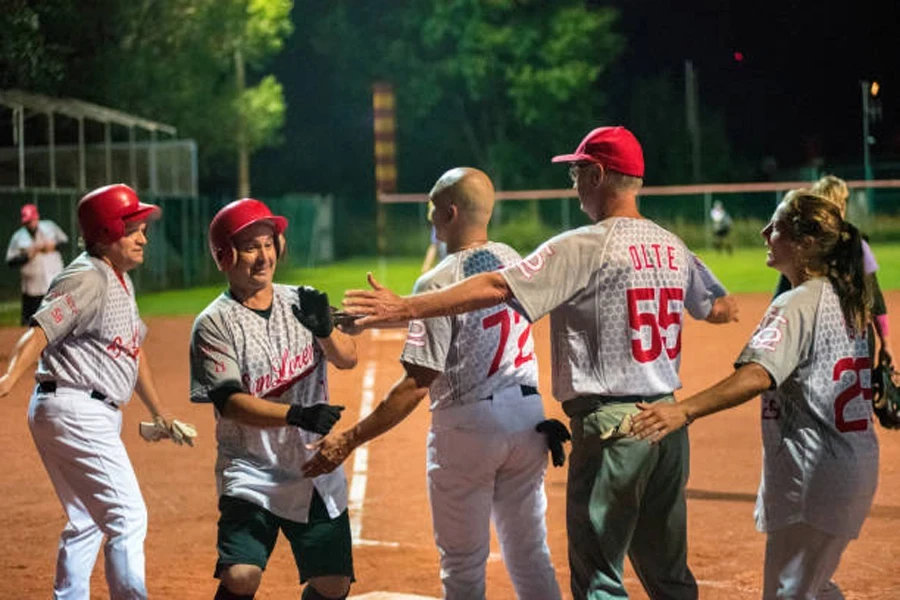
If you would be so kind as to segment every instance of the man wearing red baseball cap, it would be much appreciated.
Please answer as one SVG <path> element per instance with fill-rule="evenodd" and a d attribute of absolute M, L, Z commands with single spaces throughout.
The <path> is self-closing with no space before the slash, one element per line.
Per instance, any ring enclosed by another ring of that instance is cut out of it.
<path fill-rule="evenodd" d="M 567 486 L 567 524 L 572 595 L 576 600 L 628 597 L 623 581 L 624 558 L 627 554 L 650 597 L 695 600 L 698 594 L 697 584 L 687 565 L 685 488 L 689 464 L 687 433 L 653 444 L 630 437 L 631 419 L 652 402 L 675 402 L 673 392 L 682 386 L 678 374 L 684 313 L 716 324 L 737 319 L 737 306 L 718 281 L 677 236 L 640 215 L 636 200 L 643 183 L 644 165 L 641 144 L 625 127 L 600 127 L 589 132 L 573 153 L 554 157 L 553 162 L 567 162 L 583 210 L 594 223 L 553 237 L 518 264 L 496 271 L 478 274 L 435 292 L 399 297 L 369 276 L 373 290 L 348 290 L 343 302 L 346 311 L 365 316 L 354 323 L 361 327 L 449 315 L 509 303 L 532 323 L 551 313 L 553 393 L 571 419 L 572 447 Z"/>
<path fill-rule="evenodd" d="M 68 237 L 52 220 L 41 220 L 37 206 L 33 204 L 24 204 L 20 210 L 20 219 L 22 227 L 15 231 L 9 243 L 6 259 L 8 266 L 21 269 L 22 306 L 21 311 L 21 324 L 26 325 L 39 306 L 53 279 L 63 268 L 63 261 L 59 250 L 67 245 Z"/>

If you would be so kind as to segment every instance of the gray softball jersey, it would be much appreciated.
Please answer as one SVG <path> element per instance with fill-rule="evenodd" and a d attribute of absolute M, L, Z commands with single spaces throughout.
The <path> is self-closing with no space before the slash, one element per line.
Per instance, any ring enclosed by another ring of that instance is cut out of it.
<path fill-rule="evenodd" d="M 42 328 L 48 339 L 48 346 L 41 355 L 35 379 L 100 392 L 117 405 L 127 403 L 132 396 L 137 379 L 141 345 L 148 330 L 140 318 L 134 296 L 134 288 L 128 273 L 119 273 L 104 260 L 82 253 L 54 279 L 46 296 L 33 318 Z"/>
<path fill-rule="evenodd" d="M 684 308 L 696 319 L 705 319 L 716 297 L 724 295 L 725 290 L 712 274 L 677 236 L 649 220 L 616 217 L 554 236 L 518 264 L 501 271 L 518 303 L 532 322 L 549 313 L 551 321 L 553 394 L 560 401 L 590 395 L 623 396 L 668 394 L 681 387 L 678 371 L 681 357 L 681 333 Z"/>
<path fill-rule="evenodd" d="M 761 395 L 761 409 L 763 445 L 763 471 L 756 507 L 757 528 L 761 531 L 772 531 L 800 521 L 837 536 L 856 538 L 872 502 L 877 483 L 879 450 L 871 413 L 871 364 L 865 332 L 855 335 L 846 326 L 837 294 L 826 278 L 814 278 L 775 299 L 736 362 L 737 366 L 752 362 L 764 366 L 777 386 Z"/>
<path fill-rule="evenodd" d="M 468 404 L 489 398 L 498 390 L 517 385 L 538 387 L 537 367 L 530 321 L 504 303 L 498 306 L 449 317 L 440 317 L 411 321 L 401 358 L 404 362 L 424 367 L 441 373 L 430 386 L 430 409 L 435 410 Z M 505 244 L 489 242 L 481 246 L 451 254 L 432 270 L 419 278 L 414 287 L 414 293 L 438 290 L 478 273 L 494 271 L 519 262 L 522 258 L 515 250 Z"/>
<path fill-rule="evenodd" d="M 292 312 L 291 305 L 300 304 L 296 288 L 275 283 L 271 315 L 267 319 L 223 293 L 198 316 L 193 327 L 190 352 L 192 402 L 211 402 L 209 392 L 226 383 L 238 383 L 244 392 L 272 402 L 305 406 L 328 402 L 327 361 L 312 333 L 298 322 Z M 281 517 L 297 522 L 307 522 L 313 487 L 318 490 L 332 519 L 347 508 L 346 478 L 342 467 L 312 480 L 302 476 L 302 465 L 316 453 L 304 446 L 315 441 L 321 436 L 290 425 L 263 428 L 248 425 L 223 417 L 216 410 L 218 451 L 216 473 L 218 494 L 246 499 Z"/>

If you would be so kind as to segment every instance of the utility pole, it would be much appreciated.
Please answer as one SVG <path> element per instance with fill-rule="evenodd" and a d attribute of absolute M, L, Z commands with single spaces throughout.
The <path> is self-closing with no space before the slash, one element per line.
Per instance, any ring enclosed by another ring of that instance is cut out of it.
<path fill-rule="evenodd" d="M 699 121 L 699 101 L 698 82 L 692 61 L 685 60 L 685 93 L 686 121 L 687 129 L 691 144 L 692 156 L 692 177 L 695 184 L 700 184 L 702 179 L 701 150 L 701 129 Z M 704 193 L 703 217 L 706 245 L 708 249 L 712 244 L 712 233 L 709 218 L 712 205 L 712 194 Z"/>
<path fill-rule="evenodd" d="M 861 83 L 862 122 L 863 128 L 863 157 L 864 179 L 870 182 L 873 178 L 870 147 L 876 142 L 870 131 L 870 123 L 881 119 L 881 104 L 877 97 L 880 87 L 877 81 L 862 80 Z M 872 190 L 868 186 L 865 190 L 866 213 L 871 215 L 872 207 Z"/>
<path fill-rule="evenodd" d="M 691 60 L 685 60 L 685 97 L 687 130 L 691 142 L 693 183 L 700 183 L 702 178 L 701 157 L 701 140 L 699 118 L 698 86 L 696 74 Z"/>
<path fill-rule="evenodd" d="M 869 130 L 870 118 L 870 105 L 869 107 L 870 82 L 863 80 L 861 84 L 862 114 L 863 136 L 863 155 L 864 179 L 868 181 L 872 179 L 872 171 L 870 157 L 870 152 L 871 138 Z"/>

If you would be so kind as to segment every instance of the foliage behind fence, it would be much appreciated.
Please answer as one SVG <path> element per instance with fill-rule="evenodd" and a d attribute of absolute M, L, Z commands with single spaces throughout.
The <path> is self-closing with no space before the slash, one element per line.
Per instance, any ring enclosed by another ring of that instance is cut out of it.
<path fill-rule="evenodd" d="M 138 291 L 157 291 L 221 282 L 223 278 L 217 271 L 207 246 L 207 229 L 212 216 L 231 199 L 227 198 L 190 197 L 180 198 L 174 197 L 156 198 L 143 194 L 141 200 L 161 205 L 162 218 L 150 226 L 144 265 L 131 273 Z M 333 260 L 331 197 L 303 194 L 295 194 L 274 198 L 262 198 L 274 212 L 288 218 L 286 265 L 311 266 Z M 23 193 L 7 192 L 0 195 L 0 240 L 7 242 L 19 226 L 19 207 L 27 202 L 37 204 L 42 218 L 54 221 L 69 235 L 71 243 L 64 253 L 64 261 L 69 263 L 81 250 L 78 242 L 77 203 L 80 195 L 71 192 L 28 191 Z M 20 289 L 18 269 L 8 267 L 4 262 L 0 269 L 0 298 L 10 301 L 18 298 Z"/>

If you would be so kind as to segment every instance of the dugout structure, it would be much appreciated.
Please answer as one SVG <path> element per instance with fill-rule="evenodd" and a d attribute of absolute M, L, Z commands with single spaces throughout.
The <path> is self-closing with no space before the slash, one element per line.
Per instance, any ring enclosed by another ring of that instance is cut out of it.
<path fill-rule="evenodd" d="M 211 258 L 207 245 L 207 228 L 214 214 L 234 197 L 202 197 L 198 192 L 197 146 L 193 140 L 177 138 L 177 130 L 173 126 L 95 104 L 67 98 L 56 98 L 15 90 L 0 90 L 0 246 L 4 251 L 13 232 L 19 227 L 19 208 L 26 203 L 37 204 L 42 219 L 54 220 L 67 234 L 72 242 L 63 257 L 67 263 L 81 251 L 78 245 L 77 202 L 87 191 L 111 183 L 126 183 L 137 191 L 142 200 L 162 206 L 163 217 L 152 224 L 144 265 L 131 273 L 138 292 L 185 288 L 206 284 L 221 284 L 222 279 Z M 305 267 L 333 261 L 332 197 L 309 194 L 293 194 L 274 198 L 262 198 L 275 213 L 288 217 L 286 266 Z M 4 263 L 0 264 L 0 315 L 17 311 L 20 292 L 18 272 Z"/>

